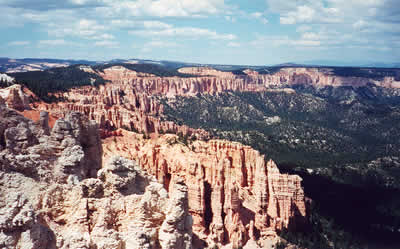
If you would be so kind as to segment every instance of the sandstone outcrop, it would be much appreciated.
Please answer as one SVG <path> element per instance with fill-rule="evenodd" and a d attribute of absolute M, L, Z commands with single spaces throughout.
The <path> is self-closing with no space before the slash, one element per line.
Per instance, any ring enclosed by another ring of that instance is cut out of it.
<path fill-rule="evenodd" d="M 189 74 L 201 76 L 215 76 L 225 78 L 233 78 L 236 76 L 231 72 L 225 72 L 221 71 L 208 67 L 186 67 L 178 69 L 178 72 L 185 74 Z"/>
<path fill-rule="evenodd" d="M 230 72 L 223 72 L 211 68 L 197 67 L 179 69 L 179 72 L 194 75 L 193 77 L 159 77 L 152 74 L 135 72 L 122 66 L 115 66 L 100 71 L 96 71 L 89 67 L 83 67 L 82 70 L 97 74 L 109 82 L 98 87 L 86 86 L 54 94 L 64 100 L 57 103 L 36 105 L 38 110 L 49 111 L 51 117 L 63 117 L 71 111 L 81 112 L 99 124 L 104 136 L 111 135 L 110 131 L 120 128 L 146 133 L 182 133 L 190 136 L 194 135 L 200 138 L 208 138 L 209 134 L 203 130 L 195 129 L 168 121 L 163 120 L 163 106 L 159 97 L 173 98 L 177 96 L 193 96 L 200 93 L 215 94 L 226 91 L 275 91 L 279 90 L 292 91 L 295 90 L 284 90 L 295 84 L 312 85 L 316 87 L 331 86 L 349 86 L 358 87 L 373 84 L 380 86 L 398 88 L 400 83 L 392 77 L 385 77 L 381 80 L 358 77 L 342 77 L 334 75 L 329 69 L 311 68 L 284 68 L 272 74 L 260 74 L 251 70 L 244 70 L 244 75 L 236 75 Z M 14 108 L 23 109 L 25 105 L 21 106 L 12 103 L 26 103 L 22 101 L 14 101 L 12 97 L 8 102 Z"/>
<path fill-rule="evenodd" d="M 192 135 L 202 138 L 209 137 L 208 133 L 200 129 L 193 129 L 184 125 L 179 125 L 170 121 L 162 121 L 160 118 L 163 112 L 163 107 L 155 97 L 138 90 L 136 86 L 132 84 L 128 84 L 122 81 L 116 81 L 97 87 L 88 86 L 72 89 L 68 92 L 58 94 L 58 96 L 64 98 L 66 101 L 49 104 L 40 104 L 37 108 L 48 112 L 53 116 L 63 117 L 68 113 L 72 111 L 82 113 L 99 124 L 101 129 L 106 130 L 102 134 L 108 135 L 108 131 L 112 131 L 118 128 L 123 128 L 145 133 L 163 133 L 168 132 L 176 134 L 180 132 L 183 134 Z"/>
<path fill-rule="evenodd" d="M 300 229 L 305 224 L 306 216 L 306 210 L 304 193 L 301 187 L 301 177 L 293 175 L 281 174 L 273 161 L 266 162 L 263 156 L 249 147 L 238 143 L 218 140 L 212 140 L 208 142 L 195 141 L 187 146 L 180 143 L 176 136 L 167 134 L 155 139 L 143 139 L 140 135 L 122 130 L 122 136 L 104 140 L 103 147 L 105 160 L 111 155 L 116 154 L 137 160 L 146 171 L 156 177 L 159 183 L 163 184 L 170 191 L 175 188 L 176 179 L 183 179 L 188 187 L 188 197 L 189 211 L 193 218 L 193 232 L 199 240 L 193 242 L 197 249 L 203 240 L 211 247 L 215 245 L 219 247 L 226 244 L 230 244 L 236 248 L 245 245 L 249 242 L 276 236 L 276 232 L 285 229 Z"/>
<path fill-rule="evenodd" d="M 303 84 L 317 86 L 352 86 L 356 87 L 371 84 L 387 87 L 400 87 L 400 82 L 395 81 L 394 77 L 386 77 L 382 80 L 378 80 L 356 77 L 341 77 L 333 75 L 328 69 L 308 68 L 284 68 L 273 74 L 260 74 L 251 70 L 244 70 L 244 75 L 236 75 L 230 72 L 224 72 L 209 68 L 202 67 L 182 68 L 178 70 L 182 73 L 193 74 L 194 77 L 185 78 L 175 77 L 159 77 L 152 74 L 135 72 L 122 66 L 114 66 L 100 71 L 96 71 L 90 67 L 82 65 L 81 70 L 99 75 L 109 82 L 98 87 L 86 86 L 72 89 L 66 92 L 55 93 L 56 96 L 64 100 L 57 103 L 48 104 L 38 101 L 36 97 L 25 88 L 22 90 L 21 86 L 16 85 L 0 90 L 0 98 L 11 108 L 21 111 L 23 115 L 36 121 L 40 118 L 40 110 L 49 112 L 50 128 L 54 125 L 56 119 L 65 117 L 70 111 L 84 113 L 88 118 L 97 122 L 102 130 L 102 138 L 113 135 L 115 129 L 122 128 L 147 134 L 152 133 L 181 133 L 188 136 L 194 136 L 201 139 L 210 138 L 209 133 L 201 129 L 195 129 L 169 121 L 163 119 L 163 106 L 159 97 L 173 98 L 178 95 L 191 96 L 201 93 L 214 94 L 225 91 L 295 91 L 286 87 L 297 84 Z M 31 100 L 36 100 L 34 104 L 30 104 Z"/>
<path fill-rule="evenodd" d="M 21 85 L 15 84 L 11 86 L 3 89 L 0 89 L 0 97 L 4 100 L 7 107 L 13 109 L 20 111 L 27 110 L 25 109 L 30 109 L 30 105 L 29 107 L 30 102 L 28 97 L 23 90 Z"/>
<path fill-rule="evenodd" d="M 102 76 L 104 79 L 112 81 L 124 79 L 128 80 L 132 78 L 139 77 L 152 77 L 156 76 L 154 74 L 138 72 L 131 70 L 128 69 L 122 66 L 113 66 L 108 68 L 107 68 L 102 71 L 98 72 L 100 76 Z M 86 69 L 85 71 L 88 72 L 96 72 L 92 70 L 90 71 Z"/>
<path fill-rule="evenodd" d="M 44 113 L 40 114 L 40 122 L 33 122 L 1 104 L 0 114 L 0 248 L 99 248 L 107 249 L 136 248 L 191 248 L 191 217 L 188 212 L 187 187 L 178 178 L 168 195 L 162 184 L 156 182 L 154 178 L 141 170 L 135 162 L 119 157 L 112 157 L 106 162 L 102 163 L 102 150 L 97 125 L 79 113 L 72 113 L 57 121 L 51 130 L 46 122 L 49 117 Z"/>
<path fill-rule="evenodd" d="M 9 83 L 13 82 L 15 80 L 14 78 L 9 76 L 10 75 L 0 73 L 0 81 L 6 82 Z"/>
<path fill-rule="evenodd" d="M 257 72 L 249 69 L 243 70 L 244 75 L 233 75 L 232 73 L 220 71 L 211 68 L 199 67 L 191 68 L 182 68 L 178 70 L 182 73 L 205 76 L 215 76 L 220 79 L 231 79 L 225 82 L 224 86 L 219 87 L 217 91 L 221 89 L 231 90 L 235 90 L 239 87 L 238 91 L 262 91 L 266 88 L 275 87 L 281 87 L 294 85 L 298 84 L 303 85 L 312 85 L 317 87 L 322 86 L 350 86 L 357 87 L 364 86 L 368 84 L 373 84 L 384 87 L 393 88 L 400 88 L 400 81 L 398 81 L 393 77 L 386 76 L 381 79 L 374 79 L 363 77 L 348 77 L 338 76 L 333 73 L 331 68 L 304 68 L 300 67 L 290 68 L 283 68 L 276 72 L 271 74 L 260 74 Z M 244 85 L 240 84 L 241 80 L 245 83 Z M 216 86 L 221 85 L 217 83 Z M 212 91 L 215 89 L 209 89 Z"/>

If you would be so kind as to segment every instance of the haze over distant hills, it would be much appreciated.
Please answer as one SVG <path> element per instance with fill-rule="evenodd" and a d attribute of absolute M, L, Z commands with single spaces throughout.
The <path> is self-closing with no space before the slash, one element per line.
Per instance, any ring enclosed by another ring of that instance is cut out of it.
<path fill-rule="evenodd" d="M 400 68 L 400 63 L 368 62 L 347 62 L 324 60 L 319 60 L 299 62 L 289 62 L 272 65 L 231 65 L 209 64 L 193 63 L 177 61 L 157 60 L 139 59 L 135 58 L 131 59 L 115 59 L 107 61 L 99 61 L 67 59 L 37 58 L 28 58 L 16 59 L 4 57 L 0 57 L 0 72 L 5 73 L 9 73 L 31 71 L 40 71 L 56 67 L 65 67 L 70 65 L 83 64 L 87 65 L 106 64 L 124 63 L 131 64 L 158 64 L 170 67 L 177 68 L 185 66 L 210 66 L 222 70 L 233 70 L 241 68 L 248 68 L 255 69 L 266 66 L 271 67 L 329 67 L 365 67 L 388 68 Z"/>

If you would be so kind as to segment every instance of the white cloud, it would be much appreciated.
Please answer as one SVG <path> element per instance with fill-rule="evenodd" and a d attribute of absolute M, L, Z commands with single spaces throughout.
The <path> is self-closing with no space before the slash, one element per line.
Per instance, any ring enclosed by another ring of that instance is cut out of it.
<path fill-rule="evenodd" d="M 101 2 L 102 1 L 90 0 L 69 0 L 69 2 L 71 2 L 73 4 L 78 5 L 82 5 L 93 4 Z"/>
<path fill-rule="evenodd" d="M 165 41 L 155 40 L 153 41 L 151 41 L 145 44 L 144 47 L 147 47 L 162 48 L 174 47 L 178 46 L 178 44 L 174 42 Z"/>
<path fill-rule="evenodd" d="M 269 21 L 265 18 L 261 18 L 261 22 L 264 24 L 267 24 L 268 22 Z"/>
<path fill-rule="evenodd" d="M 119 43 L 115 41 L 103 40 L 105 41 L 96 41 L 94 44 L 95 46 L 100 47 L 114 48 L 118 48 L 119 47 Z"/>
<path fill-rule="evenodd" d="M 321 42 L 320 41 L 312 40 L 298 40 L 296 41 L 292 41 L 291 44 L 298 46 L 320 46 L 321 44 Z"/>
<path fill-rule="evenodd" d="M 395 41 L 400 39 L 400 6 L 397 0 L 288 0 L 284 1 L 278 0 L 266 0 L 268 8 L 266 13 L 270 13 L 279 14 L 280 24 L 293 25 L 299 25 L 296 29 L 297 33 L 300 33 L 300 37 L 294 34 L 287 39 L 274 39 L 273 42 L 283 44 L 292 44 L 300 46 L 316 46 L 329 48 L 346 48 L 350 46 L 361 48 L 365 48 L 367 43 L 377 48 L 387 47 L 396 48 Z"/>
<path fill-rule="evenodd" d="M 116 16 L 126 15 L 127 16 L 144 16 L 167 17 L 198 17 L 218 14 L 224 11 L 227 7 L 224 2 L 224 0 L 204 0 L 200 1 L 196 0 L 147 0 L 129 1 L 125 0 L 123 1 L 109 1 L 110 8 Z"/>
<path fill-rule="evenodd" d="M 254 13 L 250 13 L 250 17 L 253 18 L 260 20 L 263 24 L 267 24 L 268 22 L 269 21 L 265 18 L 263 13 L 259 12 L 252 12 Z"/>
<path fill-rule="evenodd" d="M 120 19 L 116 19 L 111 21 L 111 25 L 115 27 L 124 28 L 128 28 L 145 29 L 143 28 L 152 29 L 163 29 L 172 28 L 172 25 L 169 24 L 164 22 L 158 21 L 149 20 L 141 21 L 125 20 L 127 19 L 122 20 Z"/>
<path fill-rule="evenodd" d="M 273 46 L 274 47 L 286 46 L 307 47 L 320 47 L 324 42 L 325 37 L 321 35 L 312 33 L 307 33 L 302 35 L 299 39 L 293 39 L 288 36 L 272 36 L 258 35 L 256 39 L 250 43 L 251 45 L 256 47 L 257 48 L 264 48 Z"/>
<path fill-rule="evenodd" d="M 49 35 L 52 35 L 58 37 L 72 36 L 87 39 L 112 39 L 114 38 L 111 34 L 103 33 L 110 28 L 104 25 L 100 24 L 95 20 L 81 19 L 71 23 L 65 22 L 58 24 L 52 23 L 48 25 L 49 29 L 48 31 Z"/>
<path fill-rule="evenodd" d="M 316 33 L 308 32 L 307 33 L 303 33 L 301 37 L 303 38 L 301 39 L 308 40 L 317 40 L 321 39 L 321 35 Z"/>
<path fill-rule="evenodd" d="M 90 39 L 97 40 L 112 40 L 116 38 L 113 35 L 106 33 L 103 34 L 101 34 L 94 36 L 90 37 Z"/>
<path fill-rule="evenodd" d="M 224 18 L 228 21 L 234 23 L 236 22 L 236 18 L 232 16 L 225 16 Z"/>
<path fill-rule="evenodd" d="M 134 30 L 128 33 L 141 36 L 148 37 L 181 37 L 185 38 L 194 39 L 204 38 L 216 40 L 232 40 L 236 39 L 236 36 L 232 34 L 220 34 L 215 31 L 213 31 L 206 29 L 191 27 L 183 27 L 179 28 L 171 27 L 172 28 L 160 29 Z"/>
<path fill-rule="evenodd" d="M 363 20 L 359 20 L 353 24 L 353 28 L 360 30 L 366 27 L 367 25 L 367 23 Z"/>
<path fill-rule="evenodd" d="M 11 41 L 13 42 L 9 42 L 8 45 L 11 46 L 27 46 L 31 44 L 30 41 Z"/>
<path fill-rule="evenodd" d="M 242 45 L 240 43 L 236 42 L 228 42 L 227 45 L 229 47 L 239 47 Z"/>
<path fill-rule="evenodd" d="M 260 18 L 264 15 L 260 12 L 255 12 L 253 13 L 252 13 L 249 15 L 255 18 Z"/>
<path fill-rule="evenodd" d="M 143 24 L 144 27 L 148 29 L 167 29 L 172 28 L 172 25 L 171 25 L 163 22 L 157 21 L 144 21 Z"/>
<path fill-rule="evenodd" d="M 62 39 L 58 39 L 56 40 L 40 40 L 38 44 L 42 46 L 56 46 L 65 45 L 66 43 L 66 41 Z"/>
<path fill-rule="evenodd" d="M 307 25 L 302 25 L 296 28 L 296 32 L 303 33 L 311 30 L 312 28 L 311 26 Z"/>
<path fill-rule="evenodd" d="M 298 6 L 296 10 L 288 12 L 286 15 L 280 17 L 280 20 L 281 24 L 291 24 L 308 22 L 312 22 L 316 15 L 316 11 L 312 8 L 304 5 L 305 6 Z"/>

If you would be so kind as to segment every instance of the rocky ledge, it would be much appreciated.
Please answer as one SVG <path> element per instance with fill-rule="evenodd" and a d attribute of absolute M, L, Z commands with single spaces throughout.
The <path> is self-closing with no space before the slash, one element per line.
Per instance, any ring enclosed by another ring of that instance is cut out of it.
<path fill-rule="evenodd" d="M 106 163 L 101 161 L 102 150 L 97 125 L 78 113 L 72 113 L 57 121 L 51 131 L 48 125 L 48 113 L 41 113 L 39 122 L 34 122 L 22 116 L 16 112 L 0 104 L 0 248 L 95 248 L 99 249 L 144 248 L 191 248 L 191 236 L 192 219 L 188 212 L 188 190 L 182 179 L 175 178 L 169 193 L 151 176 L 141 170 L 135 162 L 119 157 L 112 157 Z"/>

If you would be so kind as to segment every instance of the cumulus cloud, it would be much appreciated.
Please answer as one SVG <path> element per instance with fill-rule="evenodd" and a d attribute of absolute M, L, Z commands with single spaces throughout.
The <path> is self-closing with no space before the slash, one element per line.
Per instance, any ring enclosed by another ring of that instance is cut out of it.
<path fill-rule="evenodd" d="M 226 8 L 224 0 L 204 0 L 200 1 L 194 0 L 146 0 L 130 1 L 124 0 L 126 1 L 110 1 L 110 5 L 116 13 L 125 14 L 133 16 L 145 16 L 168 17 L 197 17 L 205 15 L 216 14 L 220 12 Z"/>
<path fill-rule="evenodd" d="M 365 47 L 364 41 L 371 44 L 376 44 L 377 49 L 384 46 L 391 47 L 396 47 L 394 40 L 399 40 L 400 28 L 400 6 L 397 0 L 288 0 L 284 1 L 276 0 L 266 0 L 268 8 L 267 12 L 279 15 L 279 20 L 282 25 L 298 25 L 296 29 L 300 36 L 292 34 L 289 40 L 299 42 L 295 43 L 300 46 L 306 45 L 313 46 L 329 46 L 333 47 L 338 46 L 345 47 L 350 45 L 361 48 Z M 379 44 L 380 40 L 385 40 L 385 44 Z M 285 39 L 280 43 L 287 44 Z"/>
<path fill-rule="evenodd" d="M 257 11 L 249 11 L 242 7 L 244 3 L 234 4 L 240 1 L 208 0 L 68 0 L 63 1 L 45 0 L 0 0 L 0 21 L 6 30 L 10 27 L 24 30 L 32 24 L 38 35 L 46 34 L 38 44 L 45 46 L 59 46 L 63 45 L 90 46 L 94 44 L 98 47 L 121 48 L 133 38 L 137 44 L 150 48 L 171 48 L 192 43 L 198 46 L 198 40 L 224 44 L 228 47 L 248 47 L 249 43 L 277 46 L 303 47 L 308 49 L 358 47 L 386 51 L 390 48 L 395 49 L 400 47 L 400 5 L 396 0 L 265 0 L 265 5 L 260 5 Z M 5 46 L 24 46 L 25 37 L 15 36 L 3 42 Z M 268 24 L 264 29 L 252 24 L 256 22 Z M 284 27 L 278 31 L 274 27 L 276 20 Z M 244 28 L 247 21 L 252 26 L 248 28 Z M 240 37 L 235 36 L 236 32 L 241 32 Z M 222 20 L 226 27 L 220 26 Z M 255 32 L 261 32 L 257 37 Z"/>
<path fill-rule="evenodd" d="M 260 20 L 263 24 L 267 24 L 268 22 L 267 18 L 265 18 L 263 13 L 259 12 L 252 12 L 254 13 L 250 13 L 250 17 Z"/>
<path fill-rule="evenodd" d="M 280 22 L 283 24 L 294 24 L 298 22 L 302 23 L 307 22 L 311 22 L 315 16 L 316 11 L 312 8 L 304 5 L 305 6 L 298 6 L 295 11 L 291 11 L 289 12 L 284 16 L 280 18 Z"/>
<path fill-rule="evenodd" d="M 276 0 L 266 0 L 268 6 L 268 10 L 273 13 L 278 13 L 282 24 L 313 23 L 339 23 L 344 24 L 353 23 L 354 20 L 365 19 L 369 21 L 385 20 L 386 19 L 396 20 L 400 23 L 400 6 L 397 0 L 288 0 L 284 1 Z"/>
<path fill-rule="evenodd" d="M 41 11 L 46 11 L 56 9 L 68 9 L 79 8 L 98 7 L 104 5 L 104 1 L 100 0 L 68 0 L 64 1 L 44 0 L 37 0 L 33 1 L 25 0 L 0 0 L 0 5 L 3 5 L 15 8 L 26 9 Z"/>
<path fill-rule="evenodd" d="M 201 28 L 189 27 L 172 27 L 164 29 L 152 29 L 138 30 L 130 31 L 129 34 L 147 37 L 177 37 L 193 39 L 205 38 L 215 40 L 232 40 L 236 39 L 236 36 L 232 34 L 221 34 L 211 30 Z"/>
<path fill-rule="evenodd" d="M 151 20 L 137 21 L 132 20 L 128 20 L 114 19 L 116 20 L 111 20 L 111 26 L 118 28 L 129 29 L 163 29 L 172 28 L 172 25 L 164 22 Z"/>
<path fill-rule="evenodd" d="M 225 11 L 228 7 L 223 0 L 204 0 L 200 1 L 194 0 L 123 0 L 116 1 L 112 0 L 67 0 L 63 1 L 45 0 L 37 0 L 33 1 L 29 0 L 0 0 L 0 5 L 23 10 L 29 10 L 41 12 L 47 12 L 52 10 L 71 9 L 90 9 L 90 11 L 99 13 L 103 16 L 118 17 L 136 17 L 141 16 L 164 17 L 198 17 L 218 14 Z"/>
<path fill-rule="evenodd" d="M 76 20 L 71 23 L 60 23 L 58 24 L 54 23 L 48 24 L 49 29 L 48 31 L 49 35 L 60 37 L 72 36 L 87 39 L 114 39 L 113 35 L 106 33 L 106 31 L 110 28 L 106 26 L 101 24 L 100 24 L 95 20 L 83 19 L 79 19 L 81 20 Z"/>

